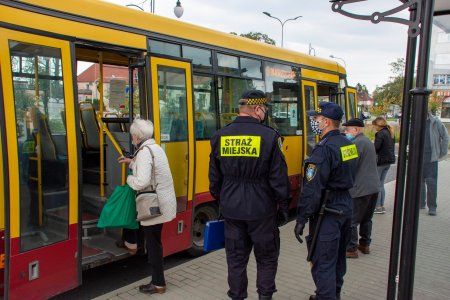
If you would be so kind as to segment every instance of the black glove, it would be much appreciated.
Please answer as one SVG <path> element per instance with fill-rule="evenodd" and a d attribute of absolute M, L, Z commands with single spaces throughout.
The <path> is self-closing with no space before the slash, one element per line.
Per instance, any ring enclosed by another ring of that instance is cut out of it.
<path fill-rule="evenodd" d="M 288 223 L 289 217 L 288 211 L 279 209 L 277 215 L 277 223 L 278 227 L 282 226 Z"/>
<path fill-rule="evenodd" d="M 300 243 L 303 243 L 303 241 L 301 237 L 303 234 L 303 232 L 305 225 L 306 224 L 296 223 L 296 225 L 294 229 L 294 232 L 295 236 Z"/>

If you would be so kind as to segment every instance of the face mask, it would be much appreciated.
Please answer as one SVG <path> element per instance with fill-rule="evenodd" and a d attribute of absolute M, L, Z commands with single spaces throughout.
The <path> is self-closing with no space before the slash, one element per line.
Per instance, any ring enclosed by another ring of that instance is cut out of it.
<path fill-rule="evenodd" d="M 318 127 L 320 122 L 316 120 L 312 119 L 311 118 L 310 122 L 312 130 L 316 135 L 321 135 L 322 133 L 322 129 Z"/>
<path fill-rule="evenodd" d="M 348 140 L 351 141 L 355 138 L 350 134 L 348 133 L 345 135 Z"/>
<path fill-rule="evenodd" d="M 260 123 L 264 123 L 265 119 L 266 121 L 268 110 L 267 112 L 267 108 L 265 109 L 266 110 L 260 109 L 264 111 L 264 116 L 261 120 L 260 118 Z"/>

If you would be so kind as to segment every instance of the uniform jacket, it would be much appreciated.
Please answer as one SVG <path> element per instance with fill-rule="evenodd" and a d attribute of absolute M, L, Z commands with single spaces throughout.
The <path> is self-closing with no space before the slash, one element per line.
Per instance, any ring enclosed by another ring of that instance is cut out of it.
<path fill-rule="evenodd" d="M 317 214 L 320 210 L 322 193 L 326 190 L 330 190 L 330 197 L 327 203 L 327 207 L 338 210 L 342 210 L 346 216 L 351 215 L 352 209 L 352 199 L 349 193 L 349 189 L 353 188 L 357 164 L 357 147 L 340 134 L 339 130 L 332 130 L 326 134 L 313 150 L 310 157 L 305 160 L 305 177 L 303 183 L 303 189 L 301 193 L 298 205 L 297 220 L 298 223 L 305 224 L 309 218 Z"/>
<path fill-rule="evenodd" d="M 429 112 L 430 125 L 429 129 L 430 131 L 431 153 L 431 162 L 435 162 L 437 161 L 448 153 L 449 138 L 447 129 L 439 119 L 435 117 Z"/>
<path fill-rule="evenodd" d="M 238 116 L 232 123 L 216 132 L 211 139 L 211 148 L 209 173 L 210 187 L 211 194 L 219 201 L 221 212 L 225 218 L 240 220 L 259 220 L 275 215 L 277 211 L 277 203 L 284 209 L 287 209 L 290 189 L 285 159 L 281 149 L 281 138 L 275 130 L 258 122 L 256 118 L 245 116 Z"/>
<path fill-rule="evenodd" d="M 153 164 L 150 152 L 146 147 L 147 146 L 151 147 L 154 155 L 156 184 L 156 190 L 162 215 L 151 219 L 140 222 L 142 226 L 148 226 L 167 222 L 173 220 L 176 216 L 177 205 L 173 181 L 167 157 L 164 151 L 159 145 L 155 143 L 154 139 L 150 139 L 143 142 L 135 153 L 134 159 L 129 166 L 133 173 L 127 177 L 127 184 L 134 190 L 138 192 L 151 191 L 151 177 Z"/>
<path fill-rule="evenodd" d="M 379 179 L 377 171 L 376 154 L 375 150 L 374 145 L 363 133 L 359 133 L 352 141 L 356 146 L 358 153 L 358 161 L 356 174 L 354 186 L 349 191 L 352 198 L 362 197 L 380 192 L 379 191 Z"/>
<path fill-rule="evenodd" d="M 391 137 L 390 132 L 387 128 L 383 128 L 375 134 L 375 138 L 374 142 L 375 148 L 377 155 L 377 165 L 382 165 L 391 164 L 395 163 L 394 139 Z"/>

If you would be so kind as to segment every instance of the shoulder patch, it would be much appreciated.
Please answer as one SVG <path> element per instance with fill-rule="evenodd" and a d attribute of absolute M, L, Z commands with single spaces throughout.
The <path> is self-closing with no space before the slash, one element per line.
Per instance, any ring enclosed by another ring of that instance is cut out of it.
<path fill-rule="evenodd" d="M 305 171 L 305 175 L 307 180 L 310 181 L 314 178 L 317 172 L 317 166 L 315 164 L 309 163 Z"/>

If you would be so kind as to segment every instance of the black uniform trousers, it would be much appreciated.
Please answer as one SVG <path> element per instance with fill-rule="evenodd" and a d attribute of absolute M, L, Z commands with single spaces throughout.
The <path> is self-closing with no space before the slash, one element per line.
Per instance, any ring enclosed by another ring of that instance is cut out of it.
<path fill-rule="evenodd" d="M 339 215 L 330 213 L 326 213 L 322 221 L 314 253 L 312 257 L 312 266 L 311 273 L 316 286 L 316 295 L 318 300 L 336 300 L 336 295 L 340 294 L 343 283 L 343 278 L 346 272 L 346 248 L 351 236 L 351 215 Z M 317 218 L 310 219 L 309 235 L 307 239 L 309 245 L 311 243 L 313 234 L 317 223 Z"/>
<path fill-rule="evenodd" d="M 161 240 L 161 236 L 163 224 L 157 224 L 153 225 L 147 226 L 142 226 L 144 233 L 148 258 L 148 259 L 152 266 L 152 278 L 151 282 L 157 286 L 165 286 L 166 284 L 164 275 L 163 258 L 163 249 Z"/>
<path fill-rule="evenodd" d="M 257 266 L 257 277 L 256 284 L 258 294 L 264 296 L 270 296 L 276 291 L 275 280 L 277 269 L 280 246 L 279 229 L 277 228 L 276 215 L 275 216 L 260 220 L 251 221 L 239 220 L 225 218 L 225 245 L 228 268 L 228 281 L 229 287 L 228 296 L 233 299 L 244 299 L 248 297 L 247 292 L 248 280 L 246 271 L 250 253 L 253 247 Z"/>

